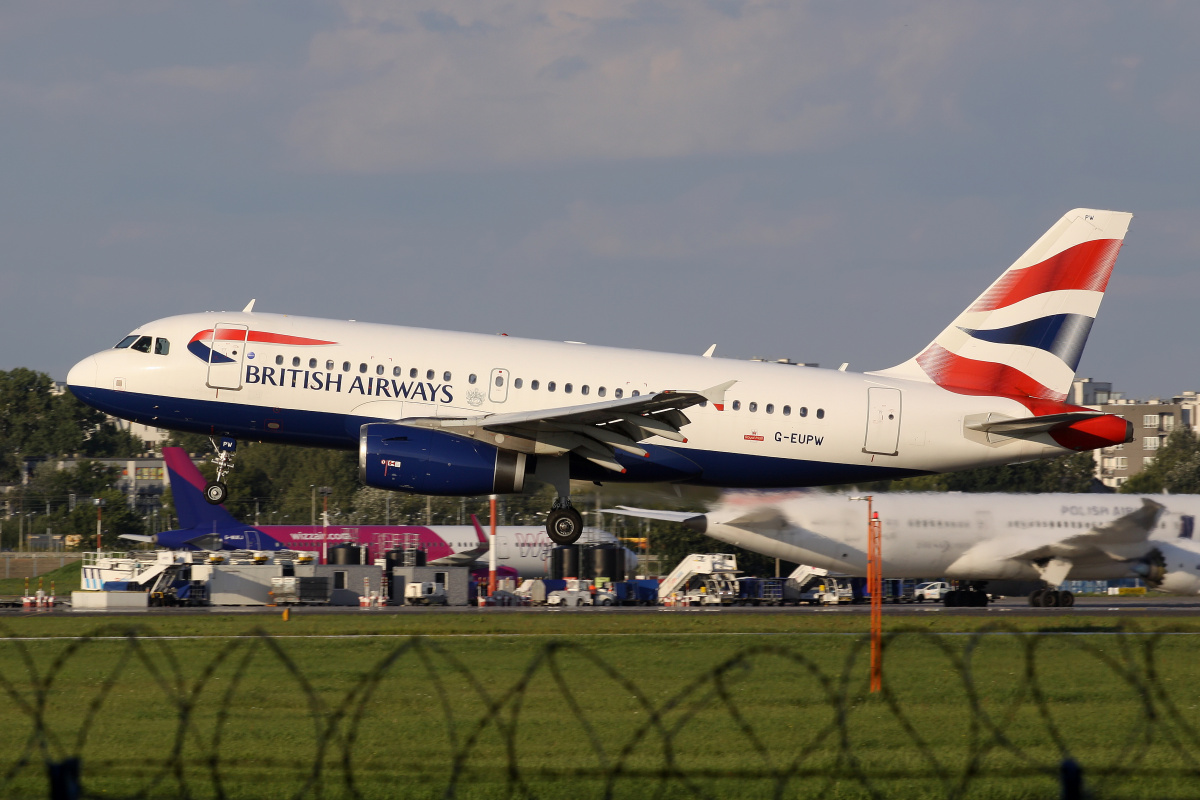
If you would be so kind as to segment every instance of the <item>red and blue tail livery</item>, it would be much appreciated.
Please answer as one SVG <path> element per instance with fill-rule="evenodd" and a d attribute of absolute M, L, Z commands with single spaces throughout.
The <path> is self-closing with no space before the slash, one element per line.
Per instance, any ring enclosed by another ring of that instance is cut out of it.
<path fill-rule="evenodd" d="M 1128 442 L 1132 427 L 1119 417 L 1064 403 L 1132 216 L 1123 212 L 1077 209 L 1065 215 L 913 357 L 893 368 L 862 373 L 712 357 L 714 351 L 685 355 L 254 312 L 253 301 L 240 313 L 182 314 L 142 325 L 116 347 L 85 358 L 72 369 L 67 383 L 78 399 L 109 414 L 163 428 L 201 433 L 230 442 L 217 457 L 217 479 L 203 487 L 207 503 L 222 503 L 238 439 L 357 450 L 362 483 L 384 489 L 451 496 L 520 493 L 548 483 L 555 492 L 546 523 L 547 535 L 558 544 L 574 542 L 582 529 L 582 518 L 571 502 L 572 481 L 683 483 L 716 487 L 766 489 L 853 483 L 1027 461 Z M 171 340 L 188 342 L 185 354 L 170 348 Z"/>

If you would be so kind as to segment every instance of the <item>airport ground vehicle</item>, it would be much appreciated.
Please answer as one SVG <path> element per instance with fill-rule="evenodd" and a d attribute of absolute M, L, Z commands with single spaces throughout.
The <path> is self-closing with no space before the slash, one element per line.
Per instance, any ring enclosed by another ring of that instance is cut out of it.
<path fill-rule="evenodd" d="M 936 602 L 942 600 L 945 593 L 949 592 L 951 588 L 947 582 L 943 581 L 932 581 L 919 584 L 914 591 L 913 596 L 913 602 L 922 603 L 927 600 Z"/>

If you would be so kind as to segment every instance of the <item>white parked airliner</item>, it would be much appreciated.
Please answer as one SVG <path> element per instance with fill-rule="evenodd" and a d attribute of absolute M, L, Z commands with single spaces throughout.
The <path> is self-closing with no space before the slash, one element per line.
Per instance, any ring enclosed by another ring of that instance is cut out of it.
<path fill-rule="evenodd" d="M 1055 606 L 1071 598 L 1058 590 L 1066 580 L 1102 580 L 1141 577 L 1152 587 L 1173 594 L 1200 594 L 1200 548 L 1193 539 L 1196 515 L 1200 514 L 1200 497 L 1173 495 L 910 493 L 875 493 L 871 503 L 881 522 L 882 575 L 886 578 L 942 578 L 975 584 L 971 590 L 950 598 L 964 605 L 984 604 L 980 590 L 987 581 L 1044 581 L 1049 588 L 1035 592 L 1029 599 L 1037 605 Z M 765 555 L 852 575 L 867 574 L 867 504 L 850 495 L 812 491 L 793 493 L 729 494 L 707 514 L 622 508 L 614 513 L 679 522 L 718 540 Z"/>
<path fill-rule="evenodd" d="M 551 484 L 558 492 L 546 525 L 552 540 L 566 544 L 578 538 L 583 523 L 569 500 L 570 480 L 668 482 L 751 488 L 816 486 L 949 471 L 1049 457 L 1128 441 L 1132 428 L 1124 419 L 1063 403 L 1130 220 L 1128 213 L 1079 209 L 1067 213 L 920 353 L 897 367 L 861 374 L 758 362 L 683 355 L 253 312 L 253 301 L 241 312 L 186 313 L 142 325 L 115 346 L 80 361 L 68 374 L 69 389 L 82 401 L 115 416 L 164 428 L 219 437 L 216 481 L 205 488 L 210 503 L 223 502 L 237 439 L 357 449 L 364 484 L 439 496 L 522 492 L 530 478 Z"/>

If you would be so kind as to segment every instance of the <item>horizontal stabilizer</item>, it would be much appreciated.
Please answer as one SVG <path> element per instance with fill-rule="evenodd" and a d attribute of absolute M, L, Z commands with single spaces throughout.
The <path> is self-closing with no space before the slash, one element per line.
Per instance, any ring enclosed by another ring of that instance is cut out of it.
<path fill-rule="evenodd" d="M 1054 429 L 1104 415 L 1098 411 L 1078 411 L 1047 415 L 1008 419 L 993 419 L 986 421 L 969 423 L 965 426 L 972 430 L 1014 437 L 1025 437 L 1049 432 Z"/>
<path fill-rule="evenodd" d="M 127 534 L 119 534 L 117 538 L 124 539 L 144 543 L 154 543 L 154 537 L 149 535 Z"/>

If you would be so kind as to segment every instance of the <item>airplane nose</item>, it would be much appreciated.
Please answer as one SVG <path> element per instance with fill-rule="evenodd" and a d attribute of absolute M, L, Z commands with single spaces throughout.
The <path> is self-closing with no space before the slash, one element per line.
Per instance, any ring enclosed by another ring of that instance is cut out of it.
<path fill-rule="evenodd" d="M 68 386 L 93 387 L 96 385 L 97 372 L 97 363 L 94 356 L 89 356 L 78 363 L 68 372 L 67 381 Z"/>

